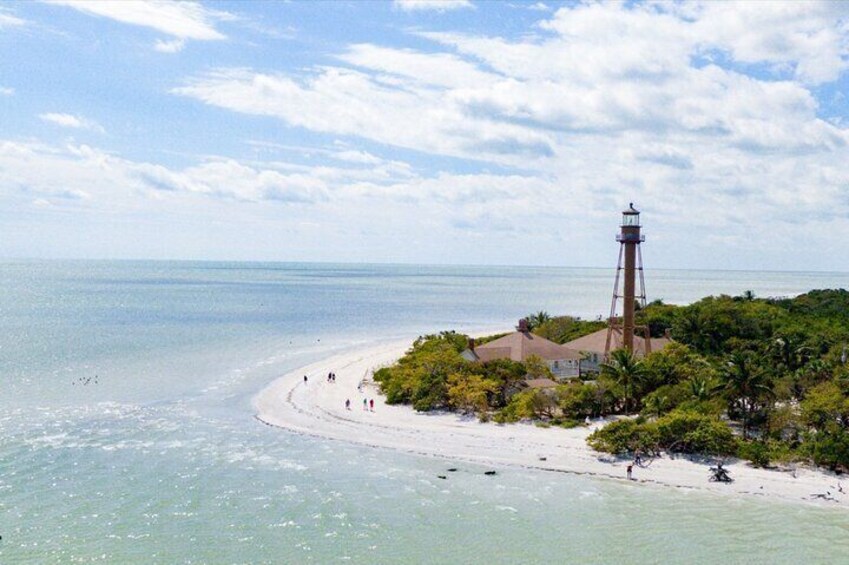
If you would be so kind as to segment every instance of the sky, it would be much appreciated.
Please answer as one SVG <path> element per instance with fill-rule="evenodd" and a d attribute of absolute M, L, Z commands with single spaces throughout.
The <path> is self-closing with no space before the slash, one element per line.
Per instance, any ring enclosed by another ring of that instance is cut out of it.
<path fill-rule="evenodd" d="M 644 265 L 649 268 L 849 271 L 844 260 L 849 234 L 849 2 L 521 2 L 396 0 L 383 2 L 163 2 L 50 0 L 0 3 L 0 256 L 13 258 L 185 259 L 583 266 L 615 267 L 620 213 L 632 201 L 642 212 Z"/>

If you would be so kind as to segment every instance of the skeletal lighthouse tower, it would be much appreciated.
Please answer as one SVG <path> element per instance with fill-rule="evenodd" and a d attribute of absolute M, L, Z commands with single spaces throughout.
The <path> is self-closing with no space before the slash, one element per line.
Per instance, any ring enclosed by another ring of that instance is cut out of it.
<path fill-rule="evenodd" d="M 622 212 L 621 232 L 615 237 L 620 243 L 620 250 L 615 280 L 605 350 L 608 354 L 612 349 L 623 348 L 631 352 L 635 352 L 634 341 L 636 332 L 640 331 L 643 335 L 645 345 L 644 352 L 650 353 L 650 336 L 647 326 L 635 326 L 635 314 L 637 301 L 641 307 L 645 307 L 646 297 L 640 244 L 645 240 L 645 236 L 641 235 L 640 212 L 630 203 L 629 208 Z M 617 315 L 617 305 L 620 298 L 622 299 L 623 311 L 621 319 Z M 637 294 L 636 283 L 637 272 L 639 275 L 639 294 Z M 624 279 L 620 295 L 620 276 Z"/>

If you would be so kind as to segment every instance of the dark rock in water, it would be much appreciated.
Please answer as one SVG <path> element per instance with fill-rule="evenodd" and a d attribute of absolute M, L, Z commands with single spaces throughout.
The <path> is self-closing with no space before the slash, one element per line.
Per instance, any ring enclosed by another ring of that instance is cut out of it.
<path fill-rule="evenodd" d="M 442 479 L 446 479 L 448 478 L 444 475 L 438 475 L 438 478 Z"/>
<path fill-rule="evenodd" d="M 490 476 L 495 475 L 498 473 L 495 471 L 486 471 L 484 474 Z"/>
<path fill-rule="evenodd" d="M 449 472 L 455 472 L 459 469 L 455 468 L 450 468 L 446 470 Z"/>

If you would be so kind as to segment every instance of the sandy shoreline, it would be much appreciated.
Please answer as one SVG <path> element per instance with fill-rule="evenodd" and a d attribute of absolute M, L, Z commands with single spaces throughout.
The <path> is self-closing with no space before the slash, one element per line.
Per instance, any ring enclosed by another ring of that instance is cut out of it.
<path fill-rule="evenodd" d="M 499 425 L 448 413 L 432 414 L 415 413 L 409 406 L 387 406 L 370 376 L 372 370 L 396 361 L 410 345 L 411 339 L 376 345 L 319 361 L 278 378 L 254 397 L 253 404 L 261 422 L 298 433 L 363 445 L 495 466 L 512 466 L 593 476 L 624 481 L 628 462 L 597 453 L 586 446 L 585 439 L 595 426 L 574 429 L 542 428 L 526 424 Z M 636 467 L 633 474 L 636 484 L 653 484 L 733 495 L 745 495 L 849 509 L 849 481 L 823 472 L 799 467 L 794 478 L 791 472 L 751 468 L 743 462 L 727 465 L 735 481 L 731 485 L 708 482 L 708 464 L 677 458 L 662 457 L 644 468 Z M 374 411 L 363 410 L 363 398 L 374 401 Z M 328 383 L 325 378 L 330 370 L 336 372 L 336 383 Z M 830 493 L 830 501 L 814 495 Z M 351 410 L 345 408 L 345 399 L 351 399 Z M 839 480 L 845 493 L 838 492 Z M 303 375 L 308 375 L 309 382 L 304 384 Z M 357 385 L 365 383 L 360 393 Z"/>

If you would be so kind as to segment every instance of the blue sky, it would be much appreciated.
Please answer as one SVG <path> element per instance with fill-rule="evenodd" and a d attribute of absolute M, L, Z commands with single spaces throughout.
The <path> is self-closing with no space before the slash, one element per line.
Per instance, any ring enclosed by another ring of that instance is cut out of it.
<path fill-rule="evenodd" d="M 633 200 L 643 211 L 646 267 L 846 271 L 841 260 L 849 231 L 849 101 L 849 5 L 840 3 L 660 3 L 488 2 L 466 1 L 150 3 L 62 1 L 0 3 L 0 253 L 8 257 L 151 258 L 612 266 L 618 252 L 614 238 L 620 210 Z"/>

